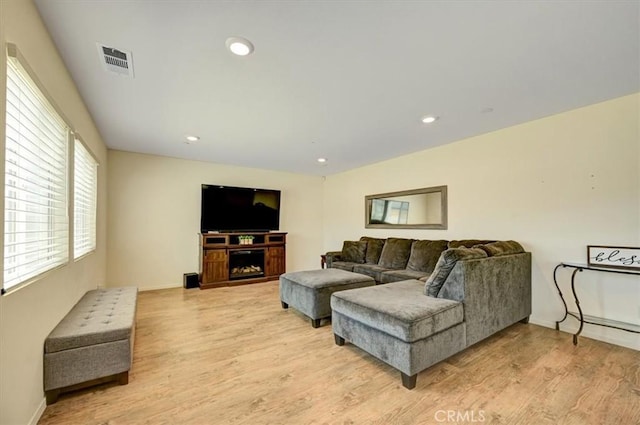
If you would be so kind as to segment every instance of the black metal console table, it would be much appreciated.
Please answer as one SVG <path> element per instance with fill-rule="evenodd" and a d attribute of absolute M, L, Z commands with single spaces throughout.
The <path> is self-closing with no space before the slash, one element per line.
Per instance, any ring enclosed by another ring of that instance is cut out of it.
<path fill-rule="evenodd" d="M 627 327 L 617 326 L 605 322 L 604 320 L 598 321 L 595 318 L 591 320 L 585 320 L 576 290 L 575 285 L 575 278 L 577 273 L 585 270 L 590 271 L 603 272 L 621 274 L 640 276 L 640 271 L 621 270 L 590 266 L 585 264 L 571 263 L 560 263 L 555 267 L 553 275 L 554 282 L 564 306 L 565 310 L 565 315 L 560 321 L 556 321 L 556 330 L 559 330 L 559 325 L 570 316 L 574 317 L 580 322 L 580 326 L 577 332 L 573 336 L 573 344 L 577 346 L 578 337 L 582 331 L 584 323 L 608 327 L 634 333 L 640 333 L 640 326 L 630 324 L 628 325 L 638 329 L 632 329 Z M 572 268 L 574 269 L 571 275 L 571 287 L 575 301 L 578 313 L 569 312 L 562 292 L 557 281 L 557 270 L 561 268 Z"/>

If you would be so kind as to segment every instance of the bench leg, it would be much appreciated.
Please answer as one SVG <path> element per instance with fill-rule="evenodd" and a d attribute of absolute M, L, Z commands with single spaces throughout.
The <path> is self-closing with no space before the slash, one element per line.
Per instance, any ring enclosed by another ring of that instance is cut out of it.
<path fill-rule="evenodd" d="M 49 405 L 56 403 L 61 392 L 60 389 L 53 389 L 55 390 L 51 390 L 45 391 L 46 400 L 46 404 Z"/>
<path fill-rule="evenodd" d="M 403 373 L 401 373 L 402 383 L 402 385 L 406 388 L 410 390 L 414 388 L 415 388 L 417 379 L 417 374 L 416 374 L 409 376 Z"/>
<path fill-rule="evenodd" d="M 48 406 L 57 402 L 60 394 L 64 392 L 74 391 L 86 388 L 91 386 L 104 384 L 110 382 L 116 382 L 120 385 L 127 385 L 129 380 L 129 371 L 125 371 L 120 373 L 99 378 L 94 379 L 69 386 L 51 390 L 45 391 L 46 402 Z"/>
<path fill-rule="evenodd" d="M 317 328 L 321 326 L 320 325 L 321 319 L 313 319 L 311 320 L 312 326 L 313 328 Z"/>
<path fill-rule="evenodd" d="M 529 316 L 526 317 L 521 320 L 519 321 L 524 324 L 528 324 L 529 322 Z"/>
<path fill-rule="evenodd" d="M 288 309 L 288 303 L 286 303 L 283 301 L 281 301 L 281 305 L 283 309 Z"/>
<path fill-rule="evenodd" d="M 336 334 L 334 334 L 334 338 L 336 345 L 341 346 L 343 346 L 345 343 L 345 339 Z"/>

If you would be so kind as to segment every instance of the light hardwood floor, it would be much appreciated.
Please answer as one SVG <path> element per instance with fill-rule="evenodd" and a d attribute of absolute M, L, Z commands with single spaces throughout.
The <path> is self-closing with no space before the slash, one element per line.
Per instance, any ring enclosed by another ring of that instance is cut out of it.
<path fill-rule="evenodd" d="M 640 424 L 640 352 L 584 338 L 577 347 L 572 345 L 570 335 L 534 325 L 517 324 L 418 375 L 417 386 L 411 392 L 401 386 L 400 373 L 350 344 L 340 347 L 335 345 L 330 323 L 314 330 L 306 318 L 292 309 L 284 310 L 280 306 L 277 281 L 237 287 L 205 290 L 179 288 L 139 293 L 134 360 L 128 386 L 108 384 L 61 396 L 58 403 L 47 407 L 39 423 L 44 424 L 382 424 L 440 424 L 444 423 L 525 424 Z"/>

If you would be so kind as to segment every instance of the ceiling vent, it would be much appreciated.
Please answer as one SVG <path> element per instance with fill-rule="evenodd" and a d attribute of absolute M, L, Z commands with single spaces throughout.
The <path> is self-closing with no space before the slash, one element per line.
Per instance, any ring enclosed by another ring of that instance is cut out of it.
<path fill-rule="evenodd" d="M 97 45 L 101 60 L 101 61 L 106 70 L 114 73 L 132 78 L 134 77 L 132 57 L 131 52 L 106 46 L 101 44 Z"/>

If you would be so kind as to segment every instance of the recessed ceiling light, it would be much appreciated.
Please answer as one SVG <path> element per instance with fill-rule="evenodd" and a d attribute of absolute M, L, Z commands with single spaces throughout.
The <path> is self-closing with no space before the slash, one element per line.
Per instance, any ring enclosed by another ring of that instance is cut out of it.
<path fill-rule="evenodd" d="M 327 161 L 327 159 L 322 157 L 320 158 L 319 159 L 318 157 L 317 162 L 322 163 L 326 163 Z"/>
<path fill-rule="evenodd" d="M 254 49 L 253 44 L 248 40 L 244 38 L 240 37 L 231 37 L 226 40 L 226 47 L 234 54 L 240 56 L 246 56 L 252 53 Z"/>
<path fill-rule="evenodd" d="M 432 123 L 439 119 L 439 117 L 435 116 L 426 116 L 422 118 L 422 122 L 426 124 Z"/>
<path fill-rule="evenodd" d="M 187 143 L 195 142 L 199 140 L 200 138 L 201 137 L 190 135 L 185 136 Z"/>

